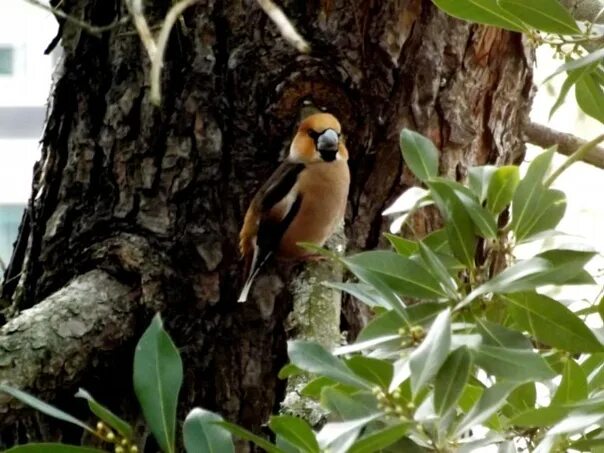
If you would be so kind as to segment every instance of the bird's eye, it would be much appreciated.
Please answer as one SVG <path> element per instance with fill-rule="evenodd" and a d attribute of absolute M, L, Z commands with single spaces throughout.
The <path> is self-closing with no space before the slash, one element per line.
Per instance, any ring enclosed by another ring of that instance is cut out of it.
<path fill-rule="evenodd" d="M 308 135 L 316 142 L 321 134 L 311 129 L 308 131 Z"/>

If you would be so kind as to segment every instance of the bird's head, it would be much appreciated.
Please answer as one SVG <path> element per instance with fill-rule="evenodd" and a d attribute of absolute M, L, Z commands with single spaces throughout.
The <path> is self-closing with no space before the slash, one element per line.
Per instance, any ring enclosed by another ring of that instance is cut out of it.
<path fill-rule="evenodd" d="M 316 113 L 305 118 L 301 123 L 290 147 L 289 160 L 296 162 L 306 163 L 321 162 L 330 162 L 336 160 L 348 160 L 348 154 L 341 137 L 341 127 L 339 122 L 333 115 L 326 113 Z"/>

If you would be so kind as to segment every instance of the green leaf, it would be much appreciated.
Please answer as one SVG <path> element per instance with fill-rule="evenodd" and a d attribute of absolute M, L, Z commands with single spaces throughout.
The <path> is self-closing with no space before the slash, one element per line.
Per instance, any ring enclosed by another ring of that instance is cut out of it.
<path fill-rule="evenodd" d="M 563 72 L 570 72 L 587 67 L 591 70 L 595 69 L 602 59 L 604 59 L 604 48 L 600 48 L 584 56 L 577 59 L 571 59 L 559 67 L 543 81 L 546 82 L 555 76 Z"/>
<path fill-rule="evenodd" d="M 349 447 L 353 444 L 363 427 L 372 421 L 380 417 L 382 414 L 373 414 L 366 417 L 356 419 L 342 422 L 334 422 L 326 424 L 317 435 L 317 439 L 321 448 L 325 449 L 336 442 L 339 447 L 337 451 L 347 451 Z"/>
<path fill-rule="evenodd" d="M 577 102 L 581 109 L 588 115 L 603 123 L 604 123 L 604 91 L 596 77 L 592 74 L 587 74 L 576 81 L 575 92 Z"/>
<path fill-rule="evenodd" d="M 28 443 L 30 444 L 16 446 L 4 451 L 4 453 L 103 453 L 106 451 L 93 448 L 80 446 L 76 446 L 59 443 Z"/>
<path fill-rule="evenodd" d="M 444 178 L 434 178 L 430 181 L 432 189 L 435 185 L 438 190 L 438 196 L 446 203 L 448 197 L 453 196 L 459 201 L 471 218 L 475 226 L 476 233 L 486 238 L 495 238 L 497 234 L 497 227 L 495 217 L 479 203 L 478 199 L 472 191 L 460 183 Z M 443 185 L 448 187 L 449 191 L 444 191 Z"/>
<path fill-rule="evenodd" d="M 543 358 L 538 354 L 530 350 L 511 349 L 484 345 L 480 345 L 474 356 L 476 364 L 482 368 L 488 373 L 507 380 L 516 382 L 539 381 L 550 379 L 556 375 Z"/>
<path fill-rule="evenodd" d="M 590 73 L 596 69 L 599 63 L 593 63 L 593 64 L 569 71 L 567 77 L 563 83 L 556 101 L 552 107 L 549 114 L 550 121 L 555 112 L 564 102 L 569 91 L 581 77 L 586 74 Z M 548 79 L 556 74 L 555 73 L 548 77 Z"/>
<path fill-rule="evenodd" d="M 587 378 L 582 368 L 572 359 L 568 358 L 565 363 L 562 379 L 555 394 L 552 399 L 551 405 L 569 403 L 587 399 L 588 395 L 588 391 Z"/>
<path fill-rule="evenodd" d="M 475 195 L 482 204 L 487 198 L 488 189 L 491 183 L 491 178 L 497 170 L 497 167 L 492 165 L 487 165 L 483 166 L 471 167 L 468 171 L 469 188 Z"/>
<path fill-rule="evenodd" d="M 592 438 L 581 438 L 580 440 L 572 442 L 568 447 L 574 451 L 590 451 L 594 453 L 602 453 L 601 447 L 604 446 L 604 438 L 598 437 Z"/>
<path fill-rule="evenodd" d="M 534 292 L 525 292 L 505 295 L 504 297 L 509 303 L 510 312 L 516 322 L 521 328 L 526 330 L 539 341 L 548 345 L 570 352 L 598 352 L 603 350 L 602 345 L 592 331 L 568 308 L 551 298 Z"/>
<path fill-rule="evenodd" d="M 94 432 L 94 430 L 80 420 L 53 406 L 27 393 L 15 388 L 9 386 L 5 384 L 0 384 L 0 391 L 8 394 L 25 404 L 43 413 L 52 417 L 78 426 L 90 432 Z"/>
<path fill-rule="evenodd" d="M 392 310 L 391 306 L 383 295 L 378 292 L 373 286 L 364 283 L 338 282 L 326 282 L 325 285 L 331 288 L 346 292 L 365 304 L 370 307 L 380 307 Z"/>
<path fill-rule="evenodd" d="M 327 377 L 321 376 L 313 379 L 309 382 L 305 386 L 300 393 L 302 396 L 306 396 L 313 399 L 319 399 L 323 388 L 336 385 L 337 381 Z"/>
<path fill-rule="evenodd" d="M 414 304 L 404 309 L 406 318 L 409 324 L 404 323 L 398 313 L 392 311 L 388 311 L 374 317 L 361 331 L 357 337 L 357 342 L 362 342 L 381 337 L 399 334 L 399 329 L 408 327 L 408 325 L 426 325 L 430 324 L 442 308 L 442 304 L 431 302 L 423 302 Z"/>
<path fill-rule="evenodd" d="M 377 279 L 397 293 L 402 295 L 420 299 L 439 299 L 447 296 L 436 279 L 421 265 L 410 259 L 388 251 L 371 251 L 360 253 L 343 259 L 343 261 L 357 277 L 368 282 Z M 368 274 L 373 277 L 368 279 Z"/>
<path fill-rule="evenodd" d="M 588 355 L 580 364 L 581 368 L 584 370 L 585 374 L 590 376 L 599 369 L 604 367 L 604 353 L 594 353 Z"/>
<path fill-rule="evenodd" d="M 367 392 L 368 400 L 357 392 L 353 394 L 348 393 L 333 387 L 325 387 L 321 393 L 321 404 L 325 409 L 329 411 L 332 417 L 338 419 L 347 420 L 365 417 L 368 413 L 376 413 L 377 409 L 375 397 Z"/>
<path fill-rule="evenodd" d="M 186 416 L 183 427 L 183 431 L 184 443 L 187 453 L 234 453 L 235 449 L 233 443 L 230 433 L 223 427 L 216 425 L 215 422 L 223 421 L 222 417 L 219 415 L 201 408 L 195 408 Z"/>
<path fill-rule="evenodd" d="M 532 345 L 529 339 L 519 332 L 507 328 L 499 324 L 488 321 L 479 317 L 474 318 L 485 345 L 516 349 L 532 349 Z"/>
<path fill-rule="evenodd" d="M 391 363 L 383 360 L 362 356 L 354 356 L 347 360 L 346 364 L 355 374 L 368 381 L 383 388 L 387 389 L 392 379 L 393 373 L 393 367 Z"/>
<path fill-rule="evenodd" d="M 428 183 L 436 203 L 446 220 L 445 230 L 447 231 L 450 246 L 455 257 L 460 260 L 463 264 L 470 268 L 474 268 L 474 259 L 476 244 L 473 222 L 466 209 L 449 185 L 442 181 L 435 181 Z"/>
<path fill-rule="evenodd" d="M 520 181 L 519 168 L 516 166 L 504 166 L 497 169 L 492 176 L 488 187 L 487 200 L 487 207 L 492 213 L 497 214 L 504 210 L 507 205 L 511 203 L 512 199 Z"/>
<path fill-rule="evenodd" d="M 450 15 L 464 20 L 483 24 L 497 26 L 509 30 L 520 32 L 527 31 L 521 20 L 514 16 L 498 5 L 496 1 L 492 0 L 433 0 L 433 3 Z"/>
<path fill-rule="evenodd" d="M 467 347 L 461 347 L 453 351 L 440 369 L 436 377 L 434 393 L 434 406 L 437 413 L 442 417 L 448 410 L 456 405 L 463 392 L 464 388 L 468 381 L 472 365 L 472 359 Z"/>
<path fill-rule="evenodd" d="M 221 421 L 219 422 L 213 422 L 218 426 L 220 426 L 224 428 L 232 434 L 240 439 L 250 441 L 254 443 L 257 446 L 263 449 L 269 453 L 285 453 L 285 451 L 261 437 L 256 435 L 245 429 L 235 424 L 225 421 Z"/>
<path fill-rule="evenodd" d="M 466 194 L 456 192 L 456 194 L 470 216 L 477 230 L 476 232 L 482 237 L 493 239 L 497 237 L 497 226 L 495 216 L 484 208 L 473 198 L 468 197 Z"/>
<path fill-rule="evenodd" d="M 448 241 L 448 235 L 445 229 L 439 229 L 432 232 L 423 238 L 422 241 L 436 253 L 452 254 Z"/>
<path fill-rule="evenodd" d="M 555 228 L 560 222 L 564 216 L 566 209 L 566 196 L 564 192 L 554 189 L 547 189 L 541 193 L 538 204 L 525 224 L 518 228 L 517 232 L 517 239 L 525 238 Z"/>
<path fill-rule="evenodd" d="M 535 258 L 540 259 L 545 259 L 549 262 L 549 267 L 546 271 L 530 276 L 523 280 L 528 290 L 532 284 L 533 288 L 547 284 L 560 285 L 572 280 L 582 272 L 585 265 L 595 256 L 595 252 L 587 251 L 563 250 L 549 250 L 549 251 L 541 253 Z"/>
<path fill-rule="evenodd" d="M 464 300 L 457 305 L 456 309 L 463 307 L 479 296 L 489 293 L 511 293 L 530 290 L 546 285 L 560 285 L 572 280 L 584 274 L 582 269 L 589 260 L 594 256 L 594 252 L 569 250 L 549 250 L 530 259 L 519 261 L 473 290 Z"/>
<path fill-rule="evenodd" d="M 296 446 L 292 444 L 286 439 L 279 435 L 275 435 L 275 443 L 276 445 L 287 453 L 300 453 L 300 449 L 296 447 Z"/>
<path fill-rule="evenodd" d="M 399 423 L 394 425 L 372 433 L 357 440 L 348 451 L 348 453 L 372 453 L 377 452 L 393 444 L 404 436 L 408 431 L 411 423 Z"/>
<path fill-rule="evenodd" d="M 87 400 L 89 408 L 93 414 L 94 414 L 101 420 L 114 429 L 124 437 L 132 441 L 134 435 L 132 427 L 125 421 L 108 409 L 94 400 L 94 398 L 85 390 L 80 388 L 75 396 L 83 398 Z"/>
<path fill-rule="evenodd" d="M 464 413 L 469 412 L 472 408 L 478 401 L 482 395 L 484 391 L 482 384 L 476 385 L 469 383 L 465 387 L 461 397 L 459 401 L 459 406 Z"/>
<path fill-rule="evenodd" d="M 580 34 L 581 32 L 576 23 L 566 8 L 563 7 L 558 0 L 532 0 L 529 2 L 522 0 L 498 0 L 498 4 L 503 8 L 529 25 L 541 31 L 552 33 L 567 34 Z"/>
<path fill-rule="evenodd" d="M 455 434 L 460 435 L 469 429 L 480 424 L 486 420 L 500 408 L 504 404 L 506 399 L 511 392 L 518 384 L 503 381 L 505 382 L 499 382 L 484 390 L 481 397 L 471 410 L 464 416 L 457 427 Z"/>
<path fill-rule="evenodd" d="M 399 330 L 405 326 L 400 317 L 395 311 L 387 311 L 374 317 L 361 331 L 357 337 L 357 342 L 362 342 L 381 337 L 398 334 Z"/>
<path fill-rule="evenodd" d="M 179 391 L 181 387 L 183 378 L 182 362 L 178 351 L 168 334 L 163 328 L 161 319 L 158 313 L 153 319 L 151 323 L 139 341 L 135 350 L 133 380 L 135 393 L 141 406 L 144 417 L 150 429 L 162 450 L 171 453 L 175 451 L 176 411 Z"/>
<path fill-rule="evenodd" d="M 510 419 L 509 424 L 513 426 L 524 427 L 528 428 L 550 426 L 562 419 L 569 413 L 571 409 L 561 406 L 550 406 L 546 407 L 536 408 L 529 409 L 518 414 Z"/>
<path fill-rule="evenodd" d="M 383 234 L 389 241 L 395 250 L 398 254 L 404 256 L 409 257 L 418 251 L 418 243 L 404 238 L 400 236 L 387 233 Z"/>
<path fill-rule="evenodd" d="M 421 241 L 419 243 L 420 251 L 419 249 L 420 255 L 428 270 L 439 282 L 446 293 L 453 299 L 458 299 L 457 285 L 445 266 L 438 256 L 427 246 Z"/>
<path fill-rule="evenodd" d="M 285 415 L 279 416 L 272 416 L 269 421 L 269 426 L 272 431 L 286 439 L 291 444 L 299 448 L 304 452 L 319 453 L 319 447 L 313 431 L 307 422 L 297 417 Z"/>
<path fill-rule="evenodd" d="M 565 279 L 564 285 L 593 285 L 598 284 L 589 272 L 585 270 L 581 270 L 575 275 L 567 280 Z"/>
<path fill-rule="evenodd" d="M 604 418 L 604 414 L 600 412 L 594 413 L 586 413 L 578 411 L 567 415 L 567 416 L 555 425 L 548 431 L 548 435 L 553 435 L 568 434 L 584 430 L 592 425 L 600 423 Z"/>
<path fill-rule="evenodd" d="M 293 376 L 297 376 L 301 374 L 303 374 L 303 370 L 300 369 L 294 365 L 290 363 L 289 363 L 285 365 L 279 370 L 278 377 L 279 379 L 283 380 Z"/>
<path fill-rule="evenodd" d="M 410 357 L 409 365 L 411 373 L 411 384 L 412 392 L 415 396 L 436 374 L 445 361 L 449 353 L 451 342 L 451 323 L 450 310 L 446 309 L 439 314 L 432 325 L 426 337 L 420 345 L 413 352 Z"/>
<path fill-rule="evenodd" d="M 510 418 L 519 412 L 534 408 L 536 401 L 536 390 L 535 383 L 531 382 L 526 383 L 521 385 L 512 392 L 507 399 L 508 406 L 504 407 L 502 411 L 508 418 Z"/>
<path fill-rule="evenodd" d="M 456 310 L 468 304 L 479 296 L 489 293 L 509 293 L 535 288 L 535 283 L 529 278 L 539 274 L 544 273 L 552 268 L 551 262 L 543 258 L 531 258 L 531 259 L 520 261 L 502 271 L 494 277 L 473 290 L 465 299 L 456 306 Z"/>
<path fill-rule="evenodd" d="M 430 178 L 438 175 L 439 157 L 439 152 L 430 140 L 418 133 L 407 129 L 402 129 L 400 137 L 400 145 L 404 160 L 414 175 L 420 180 L 424 182 Z"/>
<path fill-rule="evenodd" d="M 363 388 L 367 389 L 371 387 L 369 383 L 357 376 L 339 360 L 319 344 L 306 341 L 296 340 L 298 341 L 288 341 L 288 354 L 290 359 L 293 364 L 306 371 L 311 373 L 323 375 L 331 378 L 339 382 L 351 385 L 358 388 Z"/>
<path fill-rule="evenodd" d="M 534 217 L 534 213 L 539 210 L 539 203 L 545 189 L 544 184 L 544 180 L 548 176 L 555 148 L 551 148 L 536 157 L 530 164 L 524 177 L 518 185 L 512 201 L 512 215 L 511 228 L 515 232 L 517 240 L 520 240 L 526 236 L 527 225 Z"/>
<path fill-rule="evenodd" d="M 419 302 L 421 303 L 416 303 L 410 306 L 405 309 L 408 319 L 412 325 L 420 325 L 424 326 L 432 323 L 433 321 L 443 308 L 441 304 L 433 302 Z"/>
<path fill-rule="evenodd" d="M 353 262 L 342 259 L 341 261 L 361 282 L 362 287 L 359 289 L 368 288 L 366 292 L 368 296 L 372 294 L 377 294 L 376 302 L 381 304 L 380 307 L 396 311 L 403 320 L 406 320 L 404 309 L 407 307 L 401 297 L 389 286 L 380 273 L 366 268 Z M 376 306 L 363 299 L 358 299 L 371 307 Z M 354 288 L 342 289 L 353 295 Z M 355 254 L 351 257 L 347 257 L 348 260 L 355 257 Z M 336 287 L 332 282 L 329 286 Z M 343 285 L 352 285 L 347 283 Z"/>

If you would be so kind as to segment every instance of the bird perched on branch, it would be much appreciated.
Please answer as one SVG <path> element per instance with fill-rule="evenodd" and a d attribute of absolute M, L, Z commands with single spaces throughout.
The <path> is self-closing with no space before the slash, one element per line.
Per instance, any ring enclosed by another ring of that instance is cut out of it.
<path fill-rule="evenodd" d="M 300 242 L 308 242 L 322 246 L 344 216 L 350 181 L 350 175 L 347 162 L 348 152 L 341 138 L 341 125 L 333 115 L 326 113 L 314 113 L 302 121 L 292 141 L 288 156 L 255 195 L 247 211 L 240 234 L 240 250 L 246 261 L 247 278 L 238 301 L 245 302 L 254 279 L 262 266 L 273 254 L 279 258 L 300 259 L 308 258 L 312 253 L 296 245 Z"/>

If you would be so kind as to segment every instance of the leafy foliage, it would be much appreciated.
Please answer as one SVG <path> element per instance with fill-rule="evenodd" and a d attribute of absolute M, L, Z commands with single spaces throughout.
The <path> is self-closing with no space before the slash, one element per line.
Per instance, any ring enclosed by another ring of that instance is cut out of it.
<path fill-rule="evenodd" d="M 567 76 L 557 100 L 551 110 L 550 118 L 562 104 L 570 89 L 575 86 L 576 99 L 579 106 L 586 114 L 604 123 L 604 66 L 604 34 L 602 28 L 593 23 L 578 24 L 559 0 L 432 0 L 435 5 L 452 16 L 469 21 L 498 27 L 512 31 L 523 32 L 537 45 L 546 44 L 556 49 L 556 55 L 567 60 L 550 77 L 566 72 Z"/>

